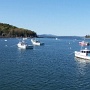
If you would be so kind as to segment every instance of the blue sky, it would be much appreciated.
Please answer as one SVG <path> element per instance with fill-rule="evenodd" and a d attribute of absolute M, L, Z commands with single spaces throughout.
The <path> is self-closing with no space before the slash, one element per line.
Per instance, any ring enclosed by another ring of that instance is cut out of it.
<path fill-rule="evenodd" d="M 34 31 L 38 34 L 50 34 L 62 36 L 84 36 L 88 34 L 90 34 L 90 0 L 0 0 L 0 22 L 5 23 L 7 23 L 16 26 L 20 28 L 23 28 L 28 29 Z"/>

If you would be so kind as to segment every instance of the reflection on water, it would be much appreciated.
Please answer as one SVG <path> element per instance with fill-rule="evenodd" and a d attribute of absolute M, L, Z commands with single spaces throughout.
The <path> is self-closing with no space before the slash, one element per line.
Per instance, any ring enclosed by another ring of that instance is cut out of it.
<path fill-rule="evenodd" d="M 25 51 L 27 49 L 18 48 L 18 50 L 20 53 Z"/>
<path fill-rule="evenodd" d="M 90 60 L 82 59 L 75 57 L 75 60 L 79 63 L 90 63 Z"/>
<path fill-rule="evenodd" d="M 90 60 L 88 60 L 77 58 L 75 56 L 75 61 L 76 61 L 79 74 L 84 75 L 86 74 L 85 70 L 86 70 L 87 63 L 90 63 Z"/>

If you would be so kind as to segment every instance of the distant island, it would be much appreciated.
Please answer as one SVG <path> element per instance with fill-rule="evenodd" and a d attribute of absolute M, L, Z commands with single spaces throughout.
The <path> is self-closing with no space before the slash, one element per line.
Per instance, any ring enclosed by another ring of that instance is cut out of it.
<path fill-rule="evenodd" d="M 90 35 L 86 35 L 85 38 L 90 38 Z"/>
<path fill-rule="evenodd" d="M 37 37 L 37 36 L 36 32 L 26 29 L 22 28 L 19 28 L 15 26 L 4 23 L 0 23 L 0 37 L 13 37 L 11 38 L 16 37 Z"/>
<path fill-rule="evenodd" d="M 53 38 L 58 37 L 56 35 L 48 34 L 40 34 L 42 35 L 38 35 L 38 37 L 47 38 Z"/>

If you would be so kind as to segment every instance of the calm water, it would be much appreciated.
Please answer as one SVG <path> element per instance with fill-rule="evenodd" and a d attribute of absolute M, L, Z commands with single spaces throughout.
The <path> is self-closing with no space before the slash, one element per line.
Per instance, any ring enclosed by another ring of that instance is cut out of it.
<path fill-rule="evenodd" d="M 56 40 L 53 38 L 40 38 L 38 39 L 46 44 L 43 46 L 38 46 L 33 48 L 35 49 L 22 50 L 18 49 L 16 45 L 19 42 L 18 39 L 13 39 L 9 38 L 6 42 L 4 38 L 0 39 L 0 90 L 90 90 L 90 63 L 87 59 L 87 61 L 74 58 L 74 54 L 73 52 L 80 49 L 80 47 L 78 44 L 79 41 L 81 41 L 81 38 L 61 38 L 57 40 Z M 31 43 L 29 38 L 26 42 Z M 89 41 L 88 39 L 87 41 Z"/>

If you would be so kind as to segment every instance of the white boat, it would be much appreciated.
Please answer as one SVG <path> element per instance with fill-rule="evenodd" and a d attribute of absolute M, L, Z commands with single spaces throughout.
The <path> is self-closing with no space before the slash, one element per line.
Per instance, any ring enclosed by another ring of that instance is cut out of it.
<path fill-rule="evenodd" d="M 80 51 L 75 51 L 75 57 L 77 57 L 83 59 L 89 59 L 90 61 L 90 50 L 87 48 L 83 48 L 85 49 L 81 49 Z M 85 42 L 86 43 L 82 42 L 83 43 L 80 42 L 78 43 L 82 45 L 80 46 L 88 46 L 89 44 L 88 42 L 88 44 Z"/>
<path fill-rule="evenodd" d="M 31 39 L 32 44 L 35 45 L 39 45 L 37 46 L 44 45 L 44 43 L 42 43 L 39 41 L 35 39 Z"/>
<path fill-rule="evenodd" d="M 33 49 L 33 45 L 29 45 L 25 43 L 26 42 L 22 40 L 22 41 L 17 44 L 18 48 L 25 49 Z"/>
<path fill-rule="evenodd" d="M 86 48 L 84 49 L 79 51 L 75 51 L 75 57 L 77 57 L 83 59 L 90 59 L 90 50 Z"/>

